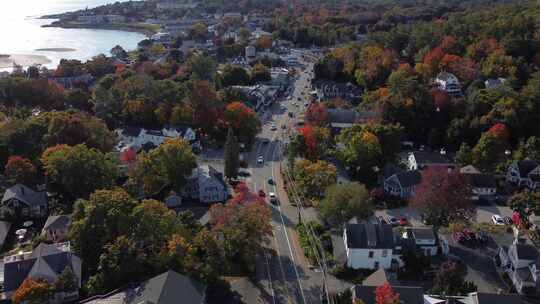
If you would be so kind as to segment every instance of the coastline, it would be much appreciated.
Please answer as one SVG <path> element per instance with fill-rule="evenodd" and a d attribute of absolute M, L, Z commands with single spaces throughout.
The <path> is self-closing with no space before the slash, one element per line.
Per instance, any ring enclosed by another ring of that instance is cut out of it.
<path fill-rule="evenodd" d="M 68 29 L 91 29 L 114 30 L 130 32 L 136 32 L 144 35 L 150 37 L 158 32 L 159 32 L 159 28 L 147 24 L 137 23 L 108 24 L 87 24 L 71 22 L 66 22 L 56 21 L 50 24 L 42 25 L 42 27 L 52 27 Z"/>

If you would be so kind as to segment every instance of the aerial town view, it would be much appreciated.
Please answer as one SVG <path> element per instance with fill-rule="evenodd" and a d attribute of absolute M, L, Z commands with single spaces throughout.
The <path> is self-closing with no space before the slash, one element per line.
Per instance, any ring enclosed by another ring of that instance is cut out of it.
<path fill-rule="evenodd" d="M 0 15 L 0 304 L 505 304 L 540 304 L 540 0 L 525 0 L 1 0 Z"/>

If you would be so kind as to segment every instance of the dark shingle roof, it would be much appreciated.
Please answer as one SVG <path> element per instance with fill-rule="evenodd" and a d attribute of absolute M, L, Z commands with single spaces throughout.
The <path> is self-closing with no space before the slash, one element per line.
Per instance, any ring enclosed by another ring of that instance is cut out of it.
<path fill-rule="evenodd" d="M 515 244 L 517 256 L 519 259 L 526 260 L 535 260 L 538 258 L 539 254 L 538 250 L 533 246 L 528 244 L 524 244 L 519 243 Z"/>
<path fill-rule="evenodd" d="M 395 293 L 399 294 L 399 297 L 402 303 L 411 304 L 424 304 L 423 287 L 421 287 L 391 286 Z M 354 300 L 362 300 L 366 304 L 376 304 L 375 292 L 377 287 L 373 286 L 365 286 L 357 285 L 353 287 L 354 289 Z"/>
<path fill-rule="evenodd" d="M 24 203 L 29 206 L 35 207 L 36 206 L 47 206 L 47 197 L 45 192 L 37 192 L 33 190 L 28 187 L 21 184 L 17 184 L 7 189 L 3 196 L 2 203 L 12 199 L 15 199 Z"/>
<path fill-rule="evenodd" d="M 142 129 L 138 127 L 129 126 L 122 128 L 122 134 L 125 136 L 134 137 L 138 137 L 141 132 Z"/>
<path fill-rule="evenodd" d="M 497 185 L 495 179 L 493 175 L 487 174 L 465 174 L 470 180 L 472 187 L 479 188 L 496 188 Z"/>
<path fill-rule="evenodd" d="M 2 249 L 4 243 L 7 237 L 11 227 L 11 223 L 4 221 L 0 221 L 0 249 Z"/>
<path fill-rule="evenodd" d="M 198 304 L 203 302 L 206 288 L 202 283 L 173 271 L 168 271 L 141 284 L 137 289 L 137 293 L 135 297 L 128 300 L 128 304 L 150 303 L 155 304 L 176 304 L 180 303 L 193 304 Z"/>
<path fill-rule="evenodd" d="M 531 160 L 523 160 L 517 162 L 517 166 L 522 177 L 527 175 L 533 170 L 540 165 L 539 164 L 537 161 Z"/>
<path fill-rule="evenodd" d="M 413 152 L 412 152 L 414 156 L 417 163 L 429 164 L 432 163 L 453 163 L 453 162 L 448 155 L 439 153 L 440 152 L 438 152 L 417 151 Z"/>
<path fill-rule="evenodd" d="M 476 296 L 478 300 L 477 304 L 493 304 L 497 303 L 512 304 L 518 304 L 523 303 L 522 300 L 521 296 L 517 294 L 498 294 L 478 293 L 474 293 L 470 295 L 476 295 Z"/>
<path fill-rule="evenodd" d="M 413 238 L 418 239 L 436 239 L 436 236 L 433 227 L 413 227 L 407 229 L 408 234 L 410 234 Z"/>
<path fill-rule="evenodd" d="M 421 175 L 420 171 L 416 170 L 412 170 L 414 171 L 406 171 L 396 174 L 396 176 L 398 179 L 402 187 L 407 187 L 414 186 L 420 184 L 421 180 Z"/>
<path fill-rule="evenodd" d="M 68 215 L 54 215 L 48 217 L 44 226 L 43 229 L 49 229 L 53 230 L 62 229 L 68 228 L 71 223 L 71 217 Z"/>
<path fill-rule="evenodd" d="M 367 248 L 394 249 L 394 236 L 392 226 L 387 224 L 380 224 L 363 223 L 359 224 L 348 224 L 346 227 L 347 240 L 349 248 Z M 376 244 L 373 245 L 368 245 L 370 240 Z"/>

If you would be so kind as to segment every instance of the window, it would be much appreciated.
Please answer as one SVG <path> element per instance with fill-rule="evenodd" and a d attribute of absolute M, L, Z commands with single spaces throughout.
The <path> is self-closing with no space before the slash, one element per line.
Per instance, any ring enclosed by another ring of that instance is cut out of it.
<path fill-rule="evenodd" d="M 369 255 L 368 256 L 369 258 L 373 258 L 374 254 L 374 252 L 373 251 L 369 251 Z"/>
<path fill-rule="evenodd" d="M 378 267 L 380 266 L 378 261 L 377 260 L 374 264 L 374 268 L 376 269 L 380 268 Z"/>
<path fill-rule="evenodd" d="M 388 249 L 384 249 L 382 252 L 382 257 L 386 257 L 388 253 L 387 250 Z"/>

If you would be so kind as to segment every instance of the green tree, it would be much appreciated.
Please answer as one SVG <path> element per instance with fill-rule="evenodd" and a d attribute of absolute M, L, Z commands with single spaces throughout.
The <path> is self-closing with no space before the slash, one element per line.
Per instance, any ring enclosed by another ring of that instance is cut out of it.
<path fill-rule="evenodd" d="M 191 73 L 191 78 L 199 80 L 211 80 L 215 74 L 216 68 L 216 64 L 214 60 L 208 57 L 201 55 L 196 54 L 189 57 L 187 64 L 188 69 Z"/>
<path fill-rule="evenodd" d="M 377 172 L 377 168 L 381 168 L 383 157 L 382 150 L 380 142 L 377 136 L 368 131 L 362 131 L 360 132 L 356 132 L 351 135 L 347 135 L 347 133 L 337 139 L 345 146 L 342 150 L 338 152 L 338 156 L 348 168 L 349 171 L 361 181 L 370 184 L 375 182 Z"/>
<path fill-rule="evenodd" d="M 462 143 L 459 149 L 456 154 L 456 161 L 460 166 L 464 166 L 472 164 L 472 150 L 470 146 L 466 143 Z"/>
<path fill-rule="evenodd" d="M 527 190 L 514 194 L 508 199 L 507 204 L 512 210 L 516 210 L 520 215 L 521 220 L 526 224 L 529 222 L 529 216 L 533 214 L 533 213 L 537 215 L 540 214 L 540 193 L 535 192 Z"/>
<path fill-rule="evenodd" d="M 245 27 L 241 27 L 238 32 L 239 37 L 242 43 L 246 43 L 248 42 L 251 35 L 250 30 Z"/>
<path fill-rule="evenodd" d="M 140 186 L 146 195 L 152 195 L 157 193 L 165 187 L 170 186 L 176 191 L 180 191 L 185 183 L 186 176 L 188 176 L 196 166 L 196 160 L 189 144 L 183 140 L 179 139 L 168 139 L 157 148 L 152 150 L 148 153 L 144 152 L 138 155 L 136 163 L 130 173 L 130 180 L 132 184 Z"/>
<path fill-rule="evenodd" d="M 326 189 L 324 198 L 321 202 L 320 207 L 321 216 L 324 220 L 337 226 L 341 226 L 355 216 L 361 219 L 365 219 L 371 215 L 373 207 L 370 201 L 369 193 L 365 186 L 359 183 L 353 182 L 352 183 L 338 184 L 331 185 Z"/>
<path fill-rule="evenodd" d="M 131 213 L 137 202 L 127 194 L 124 190 L 118 189 L 111 190 L 99 190 L 91 194 L 88 200 L 78 200 L 75 205 L 69 234 L 75 253 L 84 260 L 83 267 L 90 273 L 95 273 L 99 264 L 99 259 L 105 245 L 112 243 L 119 235 L 128 234 L 133 224 Z"/>
<path fill-rule="evenodd" d="M 70 266 L 66 266 L 62 272 L 60 274 L 57 279 L 55 283 L 55 289 L 58 293 L 58 291 L 69 293 L 72 292 L 77 291 L 79 287 L 78 284 L 78 280 Z"/>
<path fill-rule="evenodd" d="M 240 66 L 235 65 L 227 64 L 221 70 L 217 77 L 217 83 L 222 87 L 226 87 L 236 85 L 248 85 L 250 81 L 250 77 L 246 70 Z"/>
<path fill-rule="evenodd" d="M 453 261 L 447 261 L 442 263 L 437 273 L 434 281 L 434 285 L 430 292 L 433 294 L 446 295 L 452 296 L 459 295 L 464 295 L 468 293 L 476 291 L 476 286 L 473 284 L 464 280 L 466 273 L 466 269 L 464 265 L 460 263 Z"/>
<path fill-rule="evenodd" d="M 239 145 L 237 141 L 235 136 L 234 136 L 232 128 L 229 128 L 225 145 L 224 157 L 225 163 L 225 168 L 224 172 L 226 177 L 230 179 L 232 178 L 236 178 L 238 174 L 239 164 Z"/>
<path fill-rule="evenodd" d="M 251 72 L 251 80 L 253 83 L 269 81 L 271 80 L 271 75 L 269 69 L 264 65 L 260 63 L 257 63 L 253 68 Z"/>
<path fill-rule="evenodd" d="M 89 194 L 98 189 L 108 188 L 114 185 L 114 181 L 118 175 L 116 162 L 111 155 L 104 154 L 97 150 L 83 144 L 74 146 L 61 145 L 52 147 L 45 150 L 41 158 L 45 172 L 48 178 L 48 182 L 58 187 L 59 190 L 73 198 L 87 197 Z"/>

